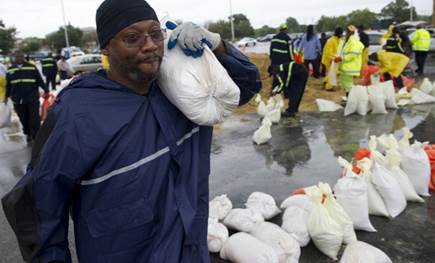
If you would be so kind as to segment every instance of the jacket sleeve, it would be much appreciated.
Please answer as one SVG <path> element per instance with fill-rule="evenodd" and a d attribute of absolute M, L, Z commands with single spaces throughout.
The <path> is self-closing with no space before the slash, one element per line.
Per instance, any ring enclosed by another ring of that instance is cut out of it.
<path fill-rule="evenodd" d="M 248 102 L 254 95 L 260 91 L 262 86 L 259 72 L 257 68 L 249 59 L 233 46 L 229 43 L 223 42 L 225 46 L 226 52 L 222 53 L 216 54 L 217 58 L 227 71 L 230 76 L 237 85 L 241 91 L 239 105 L 242 105 Z"/>
<path fill-rule="evenodd" d="M 42 88 L 45 92 L 49 92 L 48 88 L 42 78 L 40 73 L 35 66 L 35 77 L 37 81 L 38 86 Z"/>
<path fill-rule="evenodd" d="M 68 231 L 69 209 L 74 191 L 80 178 L 90 170 L 98 155 L 97 149 L 102 149 L 101 145 L 95 145 L 100 142 L 86 142 L 80 132 L 88 128 L 86 123 L 92 123 L 80 117 L 68 117 L 65 113 L 54 114 L 58 119 L 49 135 L 42 136 L 48 138 L 37 157 L 33 156 L 26 174 L 12 190 L 2 199 L 3 207 L 5 214 L 17 237 L 21 252 L 25 261 L 43 263 L 57 261 L 70 263 L 71 259 L 68 244 Z M 45 131 L 47 125 L 53 125 L 46 121 L 40 131 Z M 34 145 L 40 145 L 40 132 Z"/>
<path fill-rule="evenodd" d="M 11 77 L 9 73 L 7 73 L 6 76 L 6 89 L 5 98 L 9 98 L 11 93 Z"/>

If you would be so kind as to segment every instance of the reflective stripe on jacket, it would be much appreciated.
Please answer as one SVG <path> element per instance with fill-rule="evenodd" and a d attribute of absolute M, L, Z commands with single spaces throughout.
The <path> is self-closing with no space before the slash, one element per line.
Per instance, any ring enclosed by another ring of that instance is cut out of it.
<path fill-rule="evenodd" d="M 351 36 L 346 43 L 344 39 L 340 40 L 338 51 L 338 56 L 340 56 L 342 60 L 339 65 L 339 72 L 345 74 L 353 76 L 359 76 L 361 71 L 362 63 L 362 53 L 364 46 L 360 41 Z"/>
<path fill-rule="evenodd" d="M 431 42 L 431 38 L 430 34 L 427 30 L 423 29 L 419 29 L 412 35 L 411 40 L 411 42 L 413 46 L 413 50 L 416 51 L 429 51 L 430 46 Z"/>
<path fill-rule="evenodd" d="M 279 65 L 285 63 L 287 63 L 293 60 L 293 50 L 290 37 L 286 34 L 284 33 L 280 33 L 276 35 L 275 35 L 271 41 L 270 48 L 270 55 L 271 64 L 274 65 Z"/>

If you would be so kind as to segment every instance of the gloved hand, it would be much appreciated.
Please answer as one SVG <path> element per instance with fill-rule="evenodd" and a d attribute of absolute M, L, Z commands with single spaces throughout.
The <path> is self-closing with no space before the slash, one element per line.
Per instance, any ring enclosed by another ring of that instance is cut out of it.
<path fill-rule="evenodd" d="M 50 97 L 50 96 L 49 92 L 44 92 L 43 96 L 41 96 L 45 99 L 49 99 Z"/>
<path fill-rule="evenodd" d="M 335 63 L 338 63 L 342 61 L 341 57 L 335 57 L 334 60 Z"/>
<path fill-rule="evenodd" d="M 203 54 L 204 44 L 206 44 L 212 50 L 217 48 L 221 42 L 221 38 L 219 34 L 211 32 L 191 22 L 185 22 L 178 26 L 174 23 L 169 21 L 165 23 L 167 28 L 173 31 L 170 38 L 168 42 L 168 49 L 172 49 L 178 44 L 186 55 L 194 57 L 199 57 Z"/>

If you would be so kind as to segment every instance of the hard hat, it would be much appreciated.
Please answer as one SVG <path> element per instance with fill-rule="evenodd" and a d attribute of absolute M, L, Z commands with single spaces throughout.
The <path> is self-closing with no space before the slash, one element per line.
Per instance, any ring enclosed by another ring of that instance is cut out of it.
<path fill-rule="evenodd" d="M 284 23 L 280 25 L 279 28 L 281 30 L 282 30 L 288 29 L 288 27 L 286 23 Z"/>
<path fill-rule="evenodd" d="M 357 29 L 354 25 L 351 25 L 347 26 L 347 29 L 351 32 L 356 32 L 357 30 Z"/>

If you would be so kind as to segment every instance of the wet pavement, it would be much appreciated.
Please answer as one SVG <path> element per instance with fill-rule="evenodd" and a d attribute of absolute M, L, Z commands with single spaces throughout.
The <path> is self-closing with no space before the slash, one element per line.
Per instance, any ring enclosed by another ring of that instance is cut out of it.
<path fill-rule="evenodd" d="M 257 146 L 252 143 L 251 135 L 259 125 L 258 117 L 254 114 L 239 116 L 234 116 L 223 124 L 222 132 L 214 136 L 210 185 L 211 197 L 226 193 L 233 202 L 234 207 L 242 207 L 252 191 L 260 191 L 271 194 L 279 204 L 296 188 L 312 185 L 320 182 L 326 182 L 333 186 L 339 177 L 341 170 L 336 160 L 338 156 L 351 160 L 356 149 L 367 145 L 370 134 L 379 136 L 385 133 L 392 133 L 400 139 L 405 126 L 411 129 L 417 140 L 435 142 L 435 104 L 414 106 L 392 111 L 385 115 L 371 115 L 363 116 L 353 115 L 343 118 L 343 111 L 332 113 L 303 113 L 294 118 L 282 120 L 279 124 L 272 127 L 272 138 L 268 144 Z M 425 263 L 434 262 L 435 254 L 435 197 L 429 197 L 424 204 L 408 203 L 408 207 L 399 217 L 392 220 L 372 216 L 371 220 L 378 233 L 357 232 L 358 239 L 367 242 L 385 251 L 394 262 L 404 263 L 417 262 Z M 300 262 L 334 262 L 320 253 L 311 242 L 307 247 L 302 248 Z M 227 262 L 219 259 L 217 255 L 212 255 L 213 262 Z M 280 224 L 282 219 L 278 216 L 271 221 Z"/>

